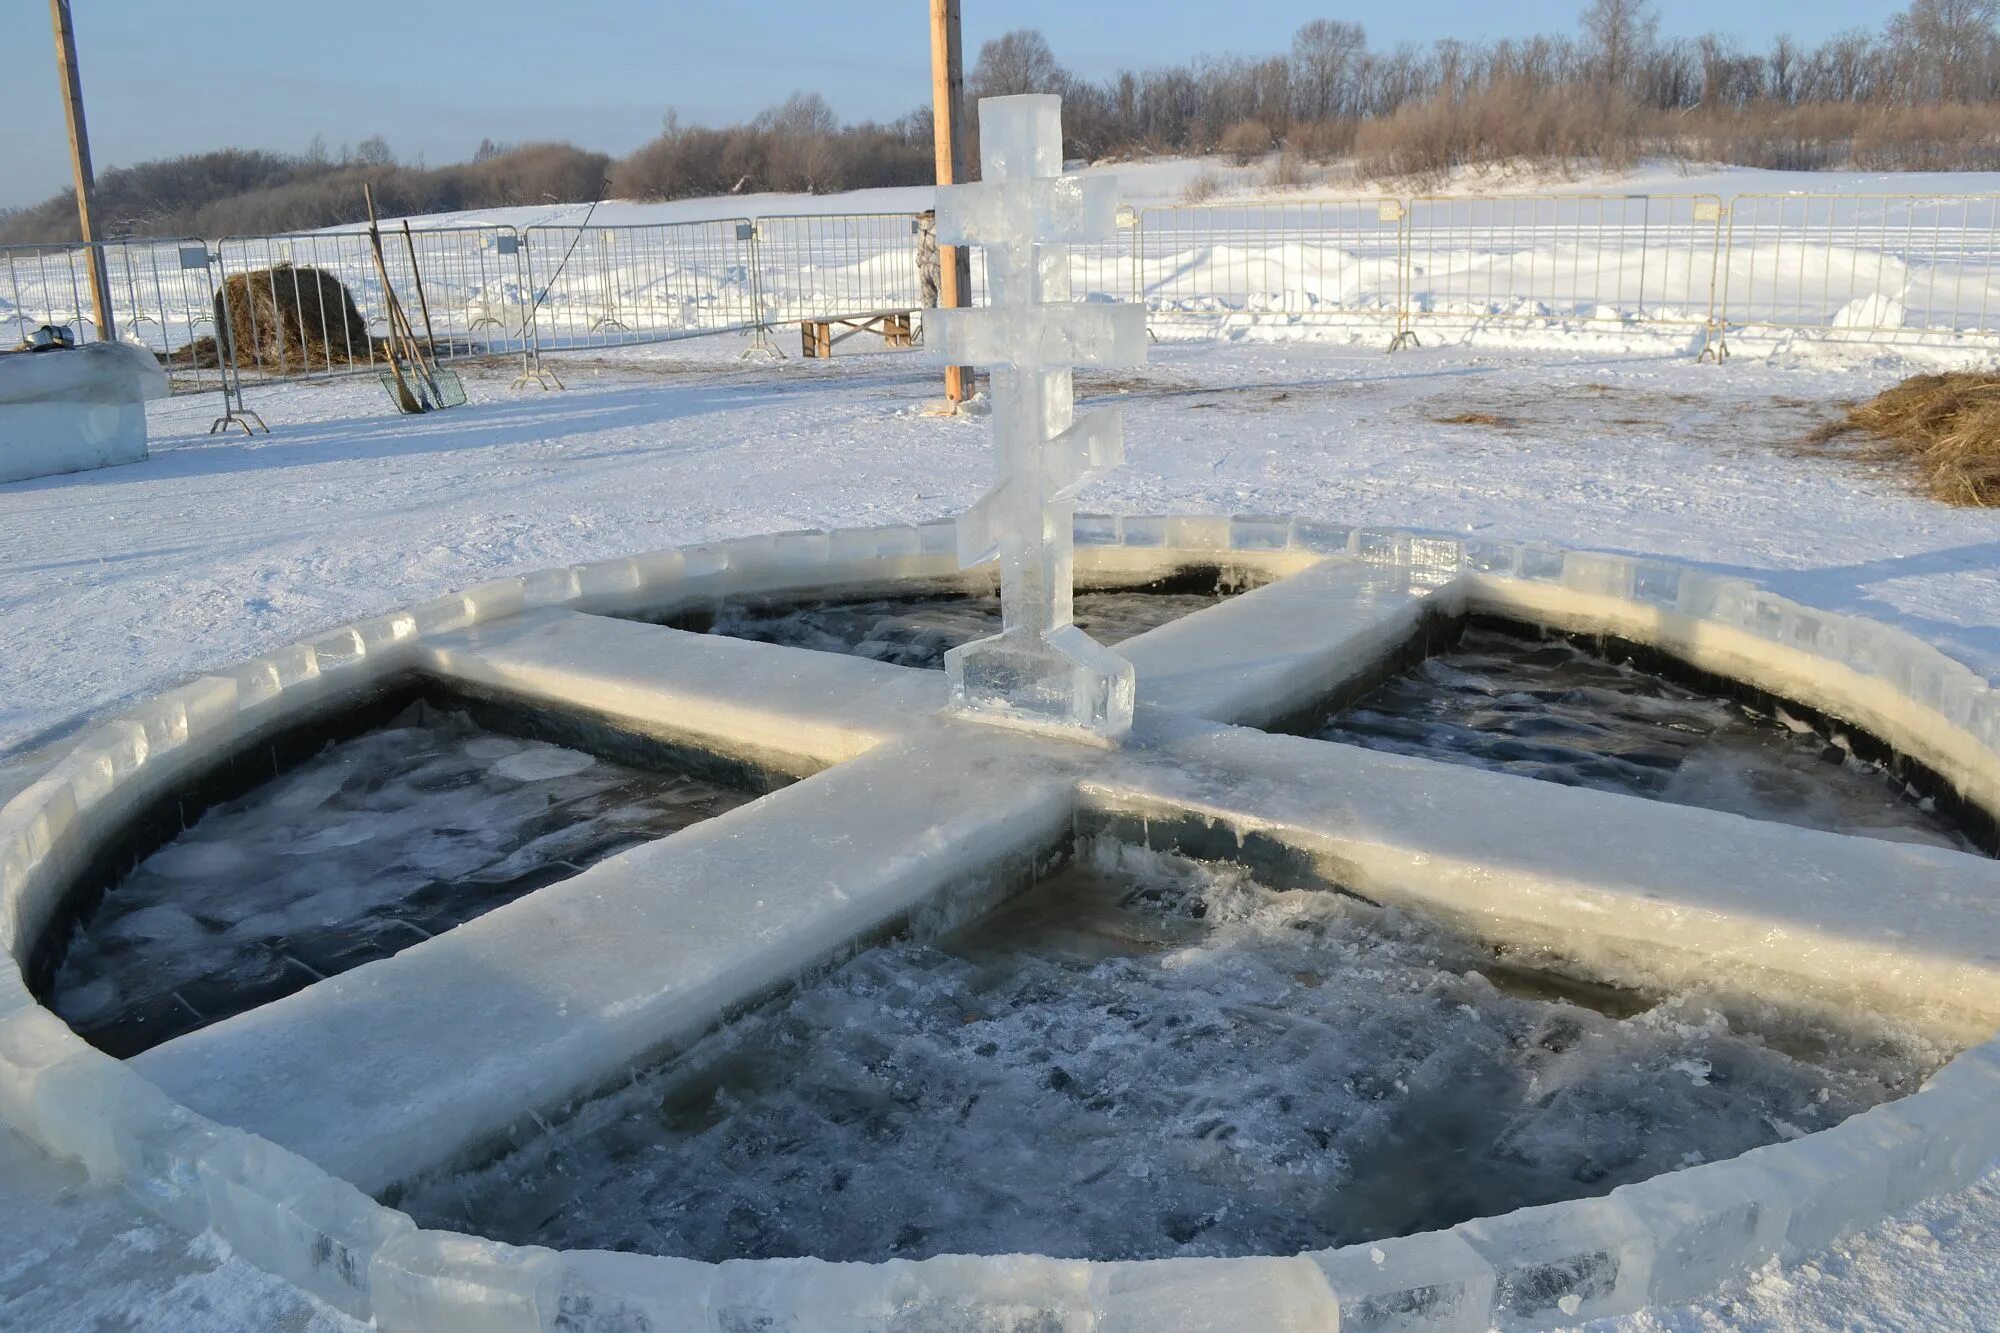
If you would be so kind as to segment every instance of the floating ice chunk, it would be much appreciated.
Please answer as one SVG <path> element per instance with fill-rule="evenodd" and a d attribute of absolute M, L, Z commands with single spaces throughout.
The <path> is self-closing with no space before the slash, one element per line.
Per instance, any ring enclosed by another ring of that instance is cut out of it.
<path fill-rule="evenodd" d="M 1405 1236 L 1381 1245 L 1365 1243 L 1316 1253 L 1310 1256 L 1327 1276 L 1339 1304 L 1342 1333 L 1400 1333 L 1403 1329 L 1428 1333 L 1483 1333 L 1489 1326 L 1496 1285 L 1493 1267 L 1460 1237 L 1445 1231 Z"/>
<path fill-rule="evenodd" d="M 1634 1312 L 1646 1303 L 1653 1257 L 1653 1237 L 1644 1224 L 1616 1199 L 1600 1198 L 1519 1210 L 1501 1217 L 1461 1224 L 1455 1231 L 1493 1266 L 1496 1276 L 1496 1310 L 1521 1321 L 1579 1321 Z"/>
<path fill-rule="evenodd" d="M 502 777 L 521 782 L 537 782 L 572 776 L 584 772 L 595 765 L 596 759 L 588 754 L 551 745 L 535 745 L 514 754 L 503 757 L 493 764 L 493 772 Z"/>

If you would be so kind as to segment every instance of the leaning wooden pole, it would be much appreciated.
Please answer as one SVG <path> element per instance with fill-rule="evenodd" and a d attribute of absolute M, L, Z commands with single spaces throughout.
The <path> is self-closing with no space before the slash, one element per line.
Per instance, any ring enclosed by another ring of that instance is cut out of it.
<path fill-rule="evenodd" d="M 401 224 L 413 276 L 413 281 L 425 326 L 425 347 L 431 357 L 435 358 L 435 342 L 431 318 L 409 220 L 404 219 Z"/>
<path fill-rule="evenodd" d="M 94 180 L 69 0 L 49 0 L 65 114 L 68 127 L 80 231 L 85 246 L 89 279 L 99 340 L 115 341 L 116 333 L 109 297 L 108 276 L 102 249 L 95 244 L 97 237 L 93 216 Z"/>
<path fill-rule="evenodd" d="M 963 182 L 968 174 L 962 120 L 963 82 L 959 0 L 930 0 L 936 184 L 944 186 Z M 941 246 L 939 250 L 939 305 L 948 309 L 970 304 L 969 252 L 964 247 Z M 970 396 L 973 390 L 972 367 L 952 366 L 946 368 L 946 402 L 955 406 Z"/>
<path fill-rule="evenodd" d="M 389 329 L 388 354 L 390 366 L 398 392 L 398 406 L 408 413 L 428 411 L 432 403 L 413 390 L 403 372 L 402 360 L 409 359 L 412 363 L 412 378 L 416 373 L 417 358 L 409 356 L 402 342 L 402 329 L 399 321 L 400 309 L 387 271 L 371 187 L 365 182 L 363 188 L 368 217 L 371 248 L 383 292 Z"/>

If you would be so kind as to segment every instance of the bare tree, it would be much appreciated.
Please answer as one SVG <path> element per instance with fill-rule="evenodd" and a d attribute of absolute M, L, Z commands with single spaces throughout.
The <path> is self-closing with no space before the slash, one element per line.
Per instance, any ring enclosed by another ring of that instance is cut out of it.
<path fill-rule="evenodd" d="M 1912 100 L 1935 102 L 1968 102 L 1981 99 L 1990 92 L 1996 42 L 1995 22 L 2000 19 L 2000 0 L 1914 0 L 1908 11 L 1891 19 L 1888 28 L 1889 41 L 1904 63 L 1910 79 Z"/>
<path fill-rule="evenodd" d="M 969 81 L 970 90 L 975 97 L 1006 96 L 1033 93 L 1061 93 L 1070 80 L 1058 62 L 1046 38 L 1036 29 L 1016 29 L 983 43 Z"/>
<path fill-rule="evenodd" d="M 1366 33 L 1359 24 L 1319 18 L 1302 26 L 1293 37 L 1291 62 L 1293 87 L 1296 99 L 1295 114 L 1304 121 L 1323 121 L 1348 111 L 1347 101 L 1354 65 L 1366 51 Z"/>
<path fill-rule="evenodd" d="M 1653 47 L 1658 31 L 1658 15 L 1651 0 L 1594 0 L 1581 16 L 1585 37 L 1601 78 L 1607 83 L 1622 85 L 1628 82 L 1637 66 Z"/>
<path fill-rule="evenodd" d="M 830 188 L 838 157 L 831 142 L 840 129 L 839 120 L 823 96 L 815 92 L 795 93 L 783 103 L 760 114 L 751 127 L 768 135 L 769 188 L 817 192 Z"/>
<path fill-rule="evenodd" d="M 1769 96 L 1780 104 L 1791 105 L 1797 98 L 1797 81 L 1800 53 L 1797 44 L 1789 34 L 1780 34 L 1774 39 L 1768 59 L 1769 81 Z"/>

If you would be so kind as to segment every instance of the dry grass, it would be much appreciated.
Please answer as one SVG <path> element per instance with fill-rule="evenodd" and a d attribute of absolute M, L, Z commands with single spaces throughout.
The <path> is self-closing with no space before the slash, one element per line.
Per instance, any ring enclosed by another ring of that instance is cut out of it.
<path fill-rule="evenodd" d="M 1453 415 L 1432 418 L 1438 424 L 1461 426 L 1478 426 L 1505 429 L 1517 429 L 1520 423 L 1513 419 L 1482 411 L 1468 411 Z"/>
<path fill-rule="evenodd" d="M 1949 504 L 1980 507 L 2000 506 L 2000 373 L 1959 372 L 1947 374 L 1914 376 L 1850 410 L 1845 418 L 1821 428 L 1812 439 L 1820 444 L 1851 434 L 1864 434 L 1879 444 L 1876 456 L 1904 460 L 1916 468 L 1930 494 Z"/>
<path fill-rule="evenodd" d="M 1205 203 L 1217 196 L 1223 188 L 1223 180 L 1219 174 L 1211 170 L 1203 170 L 1186 182 L 1180 194 L 1180 202 L 1191 205 Z"/>
<path fill-rule="evenodd" d="M 1275 137 L 1270 127 L 1261 121 L 1252 119 L 1236 122 L 1223 131 L 1216 145 L 1219 151 L 1226 155 L 1238 166 L 1248 166 L 1261 159 L 1273 147 Z"/>
<path fill-rule="evenodd" d="M 322 269 L 281 264 L 271 268 L 229 276 L 213 300 L 214 327 L 228 330 L 236 366 L 292 373 L 325 370 L 337 365 L 377 360 L 379 348 L 347 287 L 336 277 Z M 167 358 L 172 363 L 208 367 L 221 365 L 222 354 L 214 335 L 206 335 Z"/>

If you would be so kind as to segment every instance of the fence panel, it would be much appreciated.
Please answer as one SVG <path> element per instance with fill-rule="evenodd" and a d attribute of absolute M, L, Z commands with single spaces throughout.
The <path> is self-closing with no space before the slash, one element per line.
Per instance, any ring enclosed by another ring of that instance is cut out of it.
<path fill-rule="evenodd" d="M 387 369 L 385 342 L 390 333 L 389 312 L 373 248 L 365 231 L 331 231 L 283 235 L 225 238 L 216 244 L 222 276 L 220 303 L 231 332 L 236 367 L 244 378 L 252 381 L 375 372 Z M 518 236 L 511 227 L 462 227 L 413 230 L 407 242 L 398 228 L 383 230 L 382 265 L 411 324 L 439 361 L 519 350 L 521 343 L 522 280 Z"/>
<path fill-rule="evenodd" d="M 750 221 L 744 217 L 693 222 L 593 227 L 536 224 L 524 233 L 532 321 L 528 332 L 542 352 L 637 345 L 754 327 L 755 311 Z"/>
<path fill-rule="evenodd" d="M 1717 195 L 1523 195 L 1480 198 L 1422 198 L 1411 201 L 1407 281 L 1412 325 L 1442 328 L 1512 323 L 1535 325 L 1650 326 L 1665 332 L 1699 330 L 1705 338 L 1714 321 L 1723 207 Z"/>
<path fill-rule="evenodd" d="M 94 245 L 0 247 L 0 341 L 12 347 L 43 323 L 68 327 L 80 342 L 101 340 L 89 284 L 90 255 L 93 250 L 103 257 L 112 322 L 119 340 L 147 347 L 161 359 L 176 393 L 220 388 L 222 373 L 214 342 L 215 281 L 207 243 L 193 237 L 100 242 Z"/>
<path fill-rule="evenodd" d="M 1160 207 L 1141 210 L 1130 236 L 1130 276 L 1118 298 L 1144 301 L 1155 329 L 1200 331 L 1227 322 L 1345 324 L 1376 331 L 1394 323 L 1401 307 L 1403 208 L 1396 200 L 1369 198 L 1313 202 Z"/>
<path fill-rule="evenodd" d="M 760 316 L 766 325 L 800 321 L 921 310 L 925 303 L 919 256 L 918 215 L 910 213 L 828 214 L 761 217 L 756 222 Z"/>
<path fill-rule="evenodd" d="M 1743 195 L 1732 201 L 1722 317 L 1729 327 L 1793 332 L 1830 339 L 1885 343 L 1939 340 L 2000 343 L 2000 196 Z"/>

